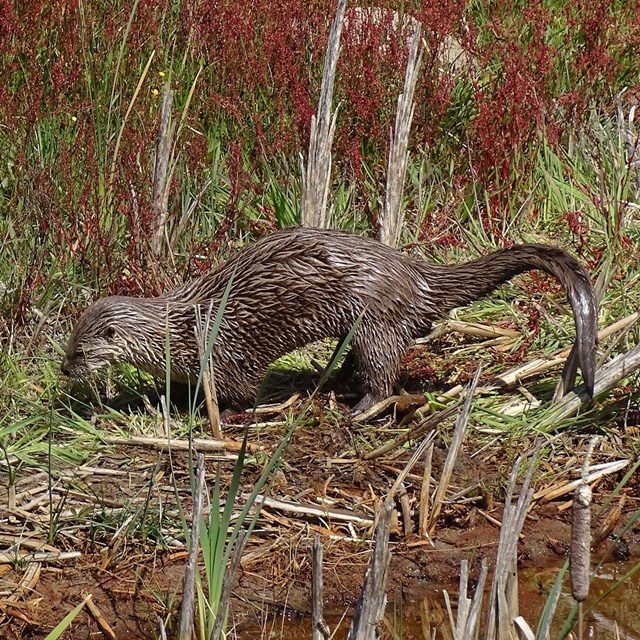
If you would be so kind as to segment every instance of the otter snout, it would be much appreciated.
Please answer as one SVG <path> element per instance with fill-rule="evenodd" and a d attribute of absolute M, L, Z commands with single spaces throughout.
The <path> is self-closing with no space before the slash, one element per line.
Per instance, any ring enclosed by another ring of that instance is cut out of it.
<path fill-rule="evenodd" d="M 65 356 L 62 361 L 61 366 L 61 372 L 66 376 L 75 379 L 82 377 L 79 371 L 83 368 L 76 362 L 74 363 L 69 357 Z"/>

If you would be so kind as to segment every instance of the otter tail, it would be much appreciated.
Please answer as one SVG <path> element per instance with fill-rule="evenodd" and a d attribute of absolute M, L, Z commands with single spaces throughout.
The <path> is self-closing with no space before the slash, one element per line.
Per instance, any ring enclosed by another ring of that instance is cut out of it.
<path fill-rule="evenodd" d="M 586 390 L 592 398 L 594 390 L 597 333 L 597 301 L 592 281 L 583 266 L 565 250 L 541 244 L 525 244 L 498 251 L 470 262 L 457 265 L 428 265 L 428 271 L 425 275 L 429 285 L 433 289 L 440 308 L 443 313 L 483 297 L 518 274 L 535 269 L 541 270 L 555 277 L 564 287 L 573 311 L 576 329 L 576 342 L 577 354 Z"/>

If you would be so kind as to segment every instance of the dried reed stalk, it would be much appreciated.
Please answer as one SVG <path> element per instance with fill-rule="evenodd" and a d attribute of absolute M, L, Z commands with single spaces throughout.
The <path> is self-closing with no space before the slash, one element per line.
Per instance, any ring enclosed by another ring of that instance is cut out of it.
<path fill-rule="evenodd" d="M 409 54 L 405 76 L 404 90 L 398 98 L 395 126 L 391 134 L 391 141 L 388 161 L 387 180 L 384 205 L 381 213 L 379 239 L 384 243 L 393 247 L 397 247 L 400 239 L 404 218 L 402 207 L 402 201 L 408 156 L 408 143 L 409 133 L 414 112 L 414 104 L 413 99 L 419 70 L 422 58 L 421 35 L 421 24 L 416 20 L 411 38 Z"/>
<path fill-rule="evenodd" d="M 386 498 L 386 502 L 390 502 L 394 500 L 397 493 L 400 502 L 403 518 L 403 528 L 405 536 L 412 534 L 412 522 L 411 518 L 409 497 L 403 483 L 410 472 L 416 463 L 422 456 L 427 449 L 433 451 L 433 442 L 435 438 L 435 431 L 432 430 L 422 441 L 396 479 Z"/>
<path fill-rule="evenodd" d="M 153 254 L 159 256 L 165 231 L 165 226 L 168 214 L 169 180 L 169 169 L 172 145 L 176 125 L 171 120 L 171 110 L 174 94 L 167 81 L 164 86 L 160 117 L 160 127 L 156 149 L 156 153 L 152 187 L 152 209 L 155 218 L 150 243 L 150 247 Z"/>
<path fill-rule="evenodd" d="M 85 600 L 85 605 L 92 615 L 104 635 L 111 640 L 117 640 L 117 637 L 113 629 L 109 624 L 98 607 L 93 601 L 91 595 Z"/>
<path fill-rule="evenodd" d="M 459 636 L 461 638 L 473 638 L 478 636 L 480 616 L 482 609 L 482 602 L 484 593 L 484 589 L 488 573 L 488 563 L 486 557 L 481 560 L 481 568 L 475 590 L 475 593 L 471 603 L 471 608 L 466 611 L 466 615 L 460 618 L 460 624 L 464 623 L 464 628 L 462 632 Z"/>
<path fill-rule="evenodd" d="M 484 385 L 483 390 L 489 391 L 506 386 L 510 387 L 515 385 L 525 378 L 541 374 L 557 366 L 565 363 L 571 352 L 571 348 L 564 348 L 545 358 L 535 358 L 497 376 L 491 381 Z M 598 331 L 598 340 L 601 341 L 620 331 L 628 331 L 640 318 L 640 312 L 635 312 Z M 464 388 L 459 384 L 441 396 L 441 398 L 447 398 L 456 397 Z M 431 334 L 436 337 L 445 330 L 438 328 Z M 470 333 L 463 325 L 460 332 L 464 334 Z M 448 322 L 446 326 L 450 326 Z"/>
<path fill-rule="evenodd" d="M 640 344 L 626 353 L 618 356 L 608 364 L 596 372 L 594 388 L 594 395 L 599 396 L 607 391 L 640 368 Z M 575 415 L 587 399 L 586 392 L 579 392 L 575 390 L 566 394 L 549 412 L 536 427 L 541 428 L 554 426 L 563 419 Z"/>
<path fill-rule="evenodd" d="M 386 500 L 393 500 L 397 491 L 400 489 L 404 481 L 416 463 L 422 456 L 427 449 L 433 444 L 435 437 L 435 431 L 432 430 L 423 440 L 414 452 L 402 471 L 400 472 L 388 494 Z"/>
<path fill-rule="evenodd" d="M 475 337 L 494 338 L 502 337 L 511 338 L 518 338 L 522 333 L 516 330 L 487 323 L 469 322 L 450 319 L 446 319 L 435 328 L 427 338 L 422 338 L 415 341 L 418 343 L 426 342 L 432 339 L 453 332 L 463 335 Z"/>
<path fill-rule="evenodd" d="M 266 507 L 290 513 L 302 514 L 308 517 L 317 517 L 346 522 L 351 522 L 365 526 L 372 526 L 375 522 L 369 518 L 362 517 L 345 509 L 329 509 L 328 507 L 315 505 L 311 503 L 295 503 L 258 494 L 254 497 L 255 504 L 260 504 Z M 244 498 L 248 497 L 248 494 L 243 494 Z"/>
<path fill-rule="evenodd" d="M 433 506 L 427 522 L 427 529 L 430 537 L 434 534 L 436 525 L 449 484 L 455 463 L 458 455 L 465 435 L 473 399 L 480 375 L 481 369 L 479 366 L 474 376 L 465 393 L 465 398 L 463 408 L 458 417 L 449 449 L 443 468 L 440 481 L 437 487 L 433 501 Z"/>
<path fill-rule="evenodd" d="M 82 553 L 78 551 L 71 551 L 67 552 L 57 551 L 55 552 L 33 552 L 22 554 L 18 554 L 14 552 L 0 552 L 0 565 L 7 564 L 14 564 L 17 562 L 24 563 L 52 563 L 82 557 Z"/>
<path fill-rule="evenodd" d="M 601 520 L 596 531 L 593 536 L 593 546 L 596 547 L 606 540 L 616 527 L 622 515 L 628 497 L 624 494 L 620 496 L 615 507 L 610 510 Z"/>
<path fill-rule="evenodd" d="M 202 385 L 205 396 L 205 402 L 213 439 L 222 439 L 221 422 L 215 382 L 214 372 L 211 354 L 207 354 L 207 344 L 211 329 L 211 317 L 213 300 L 211 300 L 204 323 L 202 322 L 200 305 L 195 305 L 196 321 L 194 328 L 196 335 L 196 339 L 198 346 L 200 362 L 204 368 L 202 381 Z"/>
<path fill-rule="evenodd" d="M 312 574 L 313 578 L 312 585 L 312 640 L 325 640 L 332 637 L 323 616 L 323 548 L 319 534 L 315 534 L 313 542 L 313 551 Z"/>
<path fill-rule="evenodd" d="M 565 363 L 571 352 L 570 347 L 558 351 L 548 358 L 536 358 L 497 376 L 483 385 L 478 391 L 487 392 L 516 385 L 525 378 L 541 374 L 557 366 Z M 640 345 L 627 353 L 618 357 L 596 373 L 596 395 L 607 390 L 640 367 Z M 584 392 L 579 394 L 574 391 L 565 395 L 551 410 L 538 426 L 542 428 L 552 425 L 559 420 L 576 413 L 588 398 Z M 598 332 L 598 339 L 602 340 L 619 331 L 628 331 L 640 318 L 640 312 L 636 312 L 611 324 Z M 463 385 L 457 385 L 438 397 L 438 401 L 442 402 L 459 396 L 464 389 Z"/>
<path fill-rule="evenodd" d="M 469 639 L 477 637 L 481 609 L 485 583 L 488 575 L 488 567 L 487 558 L 482 558 L 480 574 L 475 589 L 475 593 L 473 599 L 467 596 L 469 580 L 469 567 L 467 559 L 461 561 L 457 615 L 455 621 L 453 615 L 450 599 L 447 591 L 443 591 L 453 637 L 461 639 Z"/>
<path fill-rule="evenodd" d="M 490 640 L 513 637 L 513 622 L 518 616 L 517 551 L 517 544 L 533 494 L 531 483 L 533 473 L 536 467 L 538 448 L 533 455 L 516 504 L 511 504 L 519 471 L 525 459 L 524 455 L 518 458 L 512 470 L 508 486 L 496 558 L 496 566 L 491 587 L 487 621 L 485 628 L 485 639 Z"/>
<path fill-rule="evenodd" d="M 306 170 L 302 165 L 301 224 L 305 227 L 328 228 L 330 223 L 330 216 L 327 210 L 327 205 L 332 163 L 331 150 L 338 109 L 331 113 L 331 107 L 336 70 L 340 49 L 340 39 L 344 18 L 346 0 L 339 0 L 331 30 L 325 58 L 319 103 L 317 113 L 312 118 Z"/>
<path fill-rule="evenodd" d="M 443 421 L 453 416 L 459 409 L 461 403 L 457 403 L 449 407 L 429 416 L 423 420 L 414 427 L 393 440 L 389 441 L 372 451 L 368 452 L 363 455 L 363 460 L 369 460 L 377 458 L 401 446 L 410 440 L 418 437 L 427 431 L 434 428 Z"/>
<path fill-rule="evenodd" d="M 418 534 L 422 539 L 428 536 L 428 522 L 430 507 L 430 492 L 431 480 L 432 462 L 434 446 L 433 441 L 428 448 L 426 453 L 420 497 L 419 514 L 419 521 Z"/>
<path fill-rule="evenodd" d="M 579 479 L 562 484 L 555 484 L 549 487 L 542 489 L 534 494 L 534 500 L 544 503 L 552 501 L 575 490 L 583 480 Z M 617 473 L 629 465 L 630 459 L 621 459 L 598 465 L 592 466 L 586 480 L 590 485 L 601 478 L 611 474 Z"/>
<path fill-rule="evenodd" d="M 401 485 L 398 491 L 398 496 L 400 504 L 402 516 L 402 524 L 404 536 L 409 537 L 413 532 L 413 526 L 411 512 L 411 505 L 408 494 L 404 485 Z"/>
<path fill-rule="evenodd" d="M 139 446 L 154 449 L 171 449 L 185 451 L 190 449 L 213 452 L 214 451 L 229 451 L 234 452 L 240 450 L 242 443 L 231 440 L 221 440 L 199 439 L 186 440 L 166 438 L 134 436 L 129 437 L 113 436 L 106 436 L 101 439 L 107 444 L 122 446 Z M 248 443 L 247 450 L 252 451 L 258 451 L 261 447 L 253 443 Z M 225 457 L 225 459 L 235 460 L 236 456 L 231 457 Z"/>

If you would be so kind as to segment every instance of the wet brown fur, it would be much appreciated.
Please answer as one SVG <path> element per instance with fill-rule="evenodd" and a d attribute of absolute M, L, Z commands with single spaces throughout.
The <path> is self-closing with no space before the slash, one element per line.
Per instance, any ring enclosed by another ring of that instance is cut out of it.
<path fill-rule="evenodd" d="M 519 245 L 459 265 L 437 265 L 414 259 L 375 241 L 340 231 L 295 228 L 277 232 L 246 247 L 220 267 L 157 298 L 108 297 L 97 301 L 83 312 L 70 338 L 62 370 L 73 377 L 82 377 L 112 362 L 128 362 L 158 376 L 165 376 L 165 335 L 169 327 L 172 380 L 195 381 L 201 367 L 195 335 L 195 305 L 201 304 L 204 316 L 212 300 L 214 315 L 231 276 L 234 280 L 213 351 L 216 388 L 221 401 L 240 406 L 251 401 L 269 365 L 280 356 L 313 341 L 327 337 L 343 338 L 363 311 L 363 321 L 353 337 L 351 348 L 355 365 L 362 376 L 366 395 L 356 409 L 362 410 L 391 393 L 401 357 L 412 340 L 429 332 L 432 323 L 452 309 L 484 296 L 519 273 L 538 268 L 558 278 L 567 291 L 576 322 L 578 355 L 587 390 L 593 392 L 597 312 L 592 282 L 583 267 L 565 251 L 544 245 Z"/>

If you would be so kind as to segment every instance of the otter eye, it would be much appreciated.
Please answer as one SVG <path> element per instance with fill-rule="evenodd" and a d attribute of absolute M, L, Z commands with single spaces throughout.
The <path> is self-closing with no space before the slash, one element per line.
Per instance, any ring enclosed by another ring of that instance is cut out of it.
<path fill-rule="evenodd" d="M 109 339 L 111 339 L 115 337 L 116 331 L 114 326 L 108 325 L 103 332 L 103 336 Z"/>

